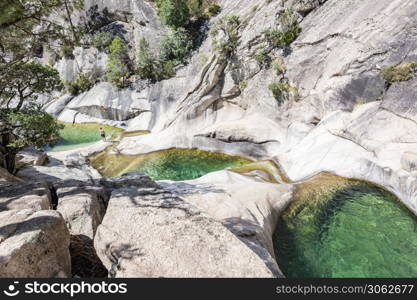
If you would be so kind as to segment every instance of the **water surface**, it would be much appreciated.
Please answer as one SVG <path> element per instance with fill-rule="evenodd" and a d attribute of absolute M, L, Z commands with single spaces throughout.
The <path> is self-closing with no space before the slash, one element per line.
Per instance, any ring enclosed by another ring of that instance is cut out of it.
<path fill-rule="evenodd" d="M 278 263 L 286 277 L 417 277 L 417 218 L 390 193 L 374 185 L 365 182 L 324 178 L 298 186 L 297 198 L 284 213 L 279 220 L 274 237 L 275 251 Z"/>
<path fill-rule="evenodd" d="M 123 130 L 119 128 L 111 126 L 94 123 L 85 123 L 81 124 L 75 123 L 76 124 L 68 123 L 60 123 L 65 127 L 59 132 L 60 138 L 57 144 L 49 149 L 47 151 L 64 151 L 76 149 L 88 146 L 93 144 L 101 140 L 99 128 L 103 128 L 106 134 L 106 136 L 110 138 L 114 134 L 123 132 Z"/>
<path fill-rule="evenodd" d="M 117 154 L 107 151 L 94 155 L 90 159 L 91 165 L 99 171 L 103 176 L 112 177 L 116 177 L 131 172 L 143 172 L 155 180 L 171 180 L 178 181 L 194 179 L 215 171 L 244 166 L 252 161 L 241 157 L 228 155 L 220 153 L 209 152 L 195 149 L 170 149 L 142 155 L 131 156 L 127 155 Z"/>

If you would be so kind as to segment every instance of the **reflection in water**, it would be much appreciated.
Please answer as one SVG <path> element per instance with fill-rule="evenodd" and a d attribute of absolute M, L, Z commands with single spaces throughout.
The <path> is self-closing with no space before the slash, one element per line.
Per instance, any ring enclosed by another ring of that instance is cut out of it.
<path fill-rule="evenodd" d="M 155 180 L 173 180 L 177 181 L 194 179 L 214 171 L 222 170 L 227 168 L 240 167 L 251 162 L 250 160 L 240 157 L 192 149 L 170 149 L 142 155 L 131 156 L 112 153 L 111 151 L 105 151 L 94 155 L 90 157 L 90 163 L 95 168 L 104 176 L 115 177 L 131 172 L 143 172 Z"/>
<path fill-rule="evenodd" d="M 369 183 L 358 181 L 343 179 L 328 175 L 323 175 L 308 182 L 298 185 L 295 200 L 280 218 L 274 238 L 276 258 L 286 277 L 417 277 L 417 218 L 390 193 Z"/>

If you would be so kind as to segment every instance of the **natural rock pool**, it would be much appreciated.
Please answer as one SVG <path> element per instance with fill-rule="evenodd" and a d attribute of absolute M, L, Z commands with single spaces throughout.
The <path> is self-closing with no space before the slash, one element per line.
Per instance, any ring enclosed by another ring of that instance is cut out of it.
<path fill-rule="evenodd" d="M 322 175 L 321 177 L 298 186 L 295 200 L 280 217 L 274 237 L 275 252 L 279 266 L 287 277 L 404 277 L 417 277 L 417 218 L 390 193 L 378 187 L 368 183 L 337 178 L 329 175 Z"/>
<path fill-rule="evenodd" d="M 67 123 L 60 123 L 65 126 L 60 132 L 60 138 L 57 144 L 49 149 L 46 150 L 51 151 L 62 151 L 71 150 L 88 146 L 97 142 L 101 140 L 99 132 L 99 128 L 103 128 L 105 131 L 107 136 L 109 137 L 116 133 L 122 132 L 123 130 L 119 128 L 111 126 L 94 123 L 75 124 Z"/>
<path fill-rule="evenodd" d="M 142 155 L 131 156 L 127 155 L 116 154 L 106 151 L 94 155 L 90 157 L 90 164 L 104 176 L 111 177 L 116 177 L 131 172 L 143 172 L 155 180 L 172 180 L 177 181 L 194 179 L 211 172 L 231 168 L 240 167 L 251 162 L 250 160 L 241 157 L 193 149 L 170 149 Z"/>

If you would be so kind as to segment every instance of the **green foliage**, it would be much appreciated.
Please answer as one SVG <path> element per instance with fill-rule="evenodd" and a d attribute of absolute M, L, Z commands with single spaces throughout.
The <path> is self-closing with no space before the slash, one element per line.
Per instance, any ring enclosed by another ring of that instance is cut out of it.
<path fill-rule="evenodd" d="M 125 87 L 125 79 L 129 77 L 131 73 L 131 63 L 128 52 L 129 50 L 127 45 L 121 38 L 117 37 L 113 39 L 113 40 L 109 48 L 109 52 L 106 77 L 108 81 L 114 84 L 119 87 Z"/>
<path fill-rule="evenodd" d="M 9 65 L 0 64 L 0 68 L 9 75 L 6 77 L 0 75 L 0 167 L 7 169 L 11 174 L 15 173 L 15 160 L 16 154 L 21 148 L 31 145 L 40 147 L 54 140 L 55 140 L 58 129 L 54 120 L 51 116 L 41 110 L 41 107 L 35 103 L 38 95 L 50 93 L 55 90 L 61 89 L 62 85 L 57 71 L 49 66 L 45 66 L 32 62 L 28 63 L 22 62 L 16 62 Z"/>
<path fill-rule="evenodd" d="M 265 47 L 259 49 L 257 54 L 255 55 L 255 59 L 261 68 L 265 68 L 269 67 L 271 63 L 271 59 L 268 52 L 267 51 Z"/>
<path fill-rule="evenodd" d="M 78 44 L 81 30 L 72 23 L 71 16 L 76 10 L 82 7 L 83 0 L 1 0 L 0 5 L 0 167 L 5 168 L 11 173 L 16 173 L 15 163 L 16 153 L 23 147 L 30 145 L 40 147 L 56 139 L 59 127 L 51 116 L 41 110 L 40 106 L 35 103 L 40 94 L 48 94 L 56 90 L 60 90 L 62 86 L 58 72 L 49 66 L 45 66 L 32 62 L 33 58 L 42 54 L 42 49 L 47 46 L 54 47 L 58 45 L 64 45 L 62 54 L 66 56 L 72 56 L 72 47 Z M 58 14 L 63 11 L 65 15 L 65 22 L 60 24 L 55 23 L 56 17 L 50 17 L 52 13 Z"/>
<path fill-rule="evenodd" d="M 187 57 L 192 49 L 193 45 L 191 40 L 186 30 L 182 28 L 179 28 L 171 35 L 162 40 L 160 47 L 160 57 L 163 61 L 167 61 L 171 60 L 176 64 L 185 63 Z"/>
<path fill-rule="evenodd" d="M 11 109 L 3 112 L 2 119 L 7 125 L 14 138 L 5 146 L 17 150 L 29 146 L 41 147 L 45 145 L 54 143 L 58 138 L 59 131 L 62 127 L 56 122 L 54 118 L 42 110 L 41 106 L 31 103 L 20 110 Z"/>
<path fill-rule="evenodd" d="M 31 101 L 36 100 L 38 94 L 50 93 L 55 90 L 60 90 L 62 86 L 58 71 L 49 66 L 45 66 L 34 62 L 17 62 L 9 66 L 8 65 L 7 77 L 3 76 L 0 77 L 0 105 L 9 108 L 12 104 L 12 100 L 17 100 L 17 104 L 15 106 L 18 110 L 22 107 L 25 101 Z M 0 64 L 0 69 L 5 66 Z"/>
<path fill-rule="evenodd" d="M 272 93 L 275 99 L 281 101 L 286 98 L 287 98 L 292 88 L 288 83 L 282 82 L 277 82 L 279 83 L 274 82 L 269 85 L 268 88 Z"/>
<path fill-rule="evenodd" d="M 403 81 L 407 81 L 413 78 L 415 73 L 417 72 L 417 61 L 412 61 L 410 62 L 406 62 L 395 66 L 391 66 L 384 68 L 381 72 L 382 77 L 388 82 L 391 83 Z"/>
<path fill-rule="evenodd" d="M 143 79 L 147 79 L 155 82 L 158 78 L 157 74 L 156 74 L 158 66 L 154 57 L 151 53 L 149 46 L 149 44 L 145 38 L 142 38 L 139 43 L 139 48 L 137 56 L 137 74 Z"/>
<path fill-rule="evenodd" d="M 240 20 L 238 16 L 232 15 L 230 16 L 226 16 L 222 18 L 215 23 L 210 31 L 210 35 L 212 36 L 214 48 L 219 54 L 225 58 L 232 56 L 235 52 L 237 48 L 239 40 L 239 32 Z"/>
<path fill-rule="evenodd" d="M 93 35 L 91 39 L 91 44 L 100 51 L 105 52 L 107 52 L 114 38 L 114 35 L 108 32 L 101 32 Z"/>
<path fill-rule="evenodd" d="M 165 25 L 169 26 L 175 29 L 180 27 L 184 27 L 188 23 L 190 16 L 190 12 L 188 7 L 186 1 L 182 0 L 159 0 L 157 3 L 158 11 L 162 21 Z"/>
<path fill-rule="evenodd" d="M 280 25 L 280 29 L 268 29 L 263 32 L 266 40 L 274 48 L 284 48 L 288 46 L 297 38 L 301 31 L 301 29 L 297 21 L 297 16 L 292 10 L 288 9 L 280 16 L 279 21 Z"/>
<path fill-rule="evenodd" d="M 67 90 L 70 94 L 75 96 L 80 94 L 90 89 L 94 84 L 93 80 L 90 78 L 92 77 L 87 74 L 81 73 L 74 82 L 65 82 L 65 85 Z"/>
<path fill-rule="evenodd" d="M 240 90 L 243 91 L 248 87 L 248 81 L 246 80 L 242 80 L 239 85 Z"/>
<path fill-rule="evenodd" d="M 219 14 L 220 13 L 222 8 L 221 7 L 217 2 L 214 2 L 209 5 L 206 10 L 206 15 L 209 17 L 213 17 Z"/>
<path fill-rule="evenodd" d="M 277 62 L 276 61 L 273 65 L 273 69 L 275 70 L 277 76 L 278 75 L 282 75 L 286 71 L 284 66 Z"/>
<path fill-rule="evenodd" d="M 217 2 L 216 0 L 187 0 L 187 4 L 190 12 L 191 17 L 198 19 L 201 18 L 208 18 L 212 17 L 216 15 L 221 12 L 221 7 Z"/>
<path fill-rule="evenodd" d="M 74 59 L 73 50 L 74 52 L 74 46 L 72 45 L 62 45 L 60 49 L 60 51 L 59 56 L 62 57 L 69 59 Z"/>

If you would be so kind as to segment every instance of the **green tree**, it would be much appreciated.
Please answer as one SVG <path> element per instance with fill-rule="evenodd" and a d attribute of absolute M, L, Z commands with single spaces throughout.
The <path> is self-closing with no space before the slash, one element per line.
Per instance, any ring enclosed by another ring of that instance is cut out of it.
<path fill-rule="evenodd" d="M 213 38 L 213 42 L 215 50 L 224 58 L 227 58 L 233 55 L 237 48 L 240 38 L 239 33 L 240 21 L 239 16 L 232 15 L 226 16 L 217 21 L 211 29 L 210 34 Z"/>
<path fill-rule="evenodd" d="M 91 44 L 100 51 L 105 52 L 107 52 L 114 38 L 114 36 L 112 33 L 108 32 L 101 32 L 93 35 L 91 39 Z"/>
<path fill-rule="evenodd" d="M 192 49 L 193 45 L 192 41 L 187 31 L 183 28 L 178 28 L 172 35 L 168 36 L 161 41 L 160 50 L 161 54 L 160 55 L 161 59 L 165 61 L 172 61 L 176 64 L 185 63 L 187 57 Z"/>
<path fill-rule="evenodd" d="M 106 77 L 108 81 L 114 84 L 119 87 L 124 87 L 126 78 L 130 77 L 131 71 L 131 62 L 129 56 L 129 49 L 127 45 L 120 37 L 113 38 L 113 40 L 109 48 L 109 52 Z"/>
<path fill-rule="evenodd" d="M 162 22 L 168 26 L 175 28 L 184 27 L 188 23 L 190 16 L 190 12 L 188 7 L 186 1 L 182 0 L 159 0 L 157 3 L 159 10 L 159 14 L 161 18 Z"/>
<path fill-rule="evenodd" d="M 16 173 L 15 161 L 17 152 L 24 147 L 31 145 L 39 147 L 56 140 L 60 126 L 52 117 L 42 111 L 41 106 L 37 103 L 37 99 L 40 94 L 47 94 L 63 88 L 57 71 L 50 67 L 41 65 L 33 62 L 33 58 L 39 54 L 39 49 L 54 44 L 66 45 L 67 41 L 72 39 L 69 35 L 65 25 L 54 23 L 55 17 L 66 10 L 65 5 L 73 12 L 82 1 L 78 0 L 71 1 L 55 0 L 0 0 L 0 166 L 12 173 Z"/>
<path fill-rule="evenodd" d="M 150 49 L 149 44 L 145 38 L 142 38 L 139 43 L 139 47 L 137 57 L 137 72 L 139 76 L 143 79 L 147 79 L 153 81 L 157 81 L 158 77 L 156 73 L 157 65 L 156 61 L 152 54 L 151 53 Z"/>
<path fill-rule="evenodd" d="M 57 138 L 60 127 L 56 121 L 49 115 L 41 110 L 41 106 L 36 103 L 37 95 L 42 94 L 51 93 L 52 91 L 62 89 L 62 84 L 57 71 L 50 67 L 31 62 L 30 63 L 19 62 L 9 66 L 11 78 L 0 78 L 0 122 L 0 167 L 7 169 L 10 173 L 15 174 L 16 172 L 15 162 L 17 153 L 24 147 L 31 145 L 40 147 L 48 143 L 54 142 Z"/>

